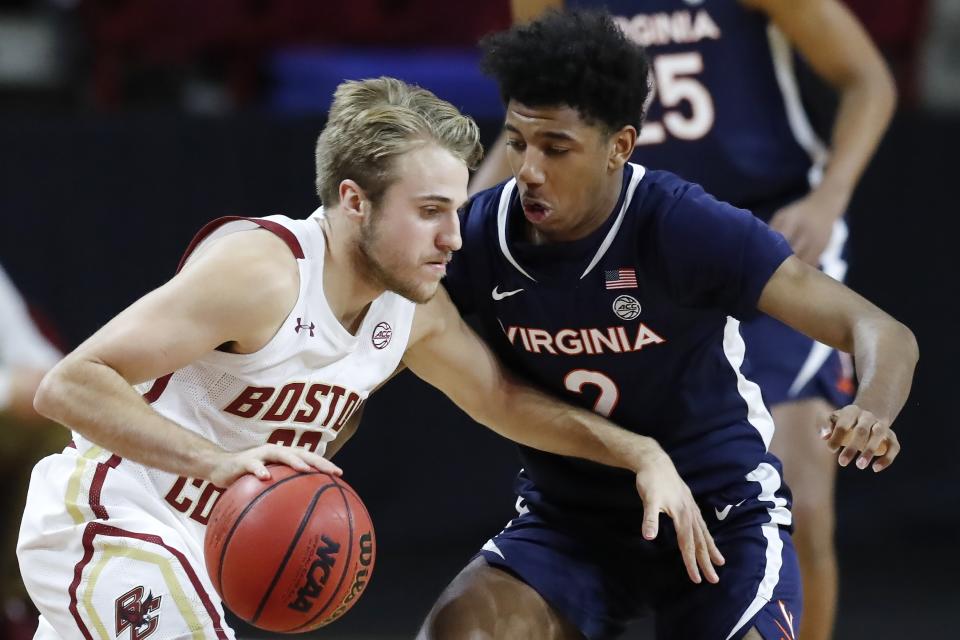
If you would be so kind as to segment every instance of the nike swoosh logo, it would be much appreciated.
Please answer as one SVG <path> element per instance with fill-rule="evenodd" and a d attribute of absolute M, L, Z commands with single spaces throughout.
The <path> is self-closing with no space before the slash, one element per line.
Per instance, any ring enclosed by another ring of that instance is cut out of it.
<path fill-rule="evenodd" d="M 726 518 L 733 507 L 738 507 L 743 504 L 744 500 L 742 500 L 735 505 L 731 505 L 729 504 L 721 510 L 715 509 L 715 514 L 718 521 L 722 521 Z"/>
<path fill-rule="evenodd" d="M 491 295 L 496 302 L 510 296 L 517 294 L 525 290 L 522 288 L 510 291 L 499 292 L 498 289 L 499 284 L 493 288 Z"/>

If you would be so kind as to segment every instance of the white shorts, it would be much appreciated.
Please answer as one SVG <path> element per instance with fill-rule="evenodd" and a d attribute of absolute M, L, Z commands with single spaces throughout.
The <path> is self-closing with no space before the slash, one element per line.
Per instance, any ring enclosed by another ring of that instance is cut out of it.
<path fill-rule="evenodd" d="M 208 639 L 234 640 L 234 633 L 225 623 L 222 605 L 206 572 L 201 541 L 141 478 L 135 465 L 95 446 L 82 453 L 73 448 L 41 460 L 33 470 L 16 552 L 25 585 L 42 616 L 37 639 L 140 640 Z"/>

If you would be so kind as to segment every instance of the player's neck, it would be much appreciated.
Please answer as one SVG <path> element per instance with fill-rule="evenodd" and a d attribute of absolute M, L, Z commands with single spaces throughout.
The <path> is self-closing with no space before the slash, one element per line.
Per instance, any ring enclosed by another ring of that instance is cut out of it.
<path fill-rule="evenodd" d="M 347 331 L 354 334 L 360 326 L 371 302 L 383 293 L 384 289 L 356 268 L 355 243 L 350 239 L 348 230 L 344 229 L 328 216 L 319 221 L 324 233 L 326 248 L 324 256 L 323 287 L 325 298 L 333 314 Z"/>

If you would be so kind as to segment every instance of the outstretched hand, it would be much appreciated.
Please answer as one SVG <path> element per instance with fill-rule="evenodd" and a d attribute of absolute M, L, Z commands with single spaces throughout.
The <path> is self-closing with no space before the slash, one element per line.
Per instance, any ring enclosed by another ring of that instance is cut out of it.
<path fill-rule="evenodd" d="M 892 430 L 890 422 L 882 419 L 852 403 L 829 414 L 826 423 L 820 426 L 820 435 L 834 452 L 839 451 L 838 463 L 845 467 L 861 452 L 856 462 L 857 468 L 864 469 L 873 461 L 872 468 L 874 472 L 879 472 L 891 465 L 901 450 L 897 436 Z"/>
<path fill-rule="evenodd" d="M 288 447 L 275 444 L 267 444 L 237 452 L 224 452 L 211 471 L 209 480 L 219 487 L 228 487 L 241 476 L 250 473 L 262 480 L 268 480 L 271 476 L 266 466 L 270 463 L 280 463 L 302 472 L 318 471 L 338 476 L 342 474 L 342 470 L 332 462 L 315 453 L 300 447 Z"/>
<path fill-rule="evenodd" d="M 695 583 L 701 583 L 701 570 L 710 584 L 720 581 L 714 566 L 722 566 L 725 560 L 716 545 L 689 488 L 679 475 L 666 452 L 661 451 L 648 460 L 636 475 L 636 486 L 643 503 L 644 511 L 642 529 L 643 538 L 653 540 L 658 534 L 660 513 L 664 513 L 673 520 L 680 551 L 690 579 Z"/>

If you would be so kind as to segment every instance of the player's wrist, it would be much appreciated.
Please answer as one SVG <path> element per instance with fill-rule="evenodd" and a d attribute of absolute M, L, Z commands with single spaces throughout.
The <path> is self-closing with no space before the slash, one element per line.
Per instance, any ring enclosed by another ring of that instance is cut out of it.
<path fill-rule="evenodd" d="M 817 211 L 829 216 L 834 219 L 840 218 L 847 210 L 853 191 L 852 185 L 840 180 L 835 180 L 825 177 L 823 182 L 814 190 L 812 194 L 822 205 L 817 207 Z"/>
<path fill-rule="evenodd" d="M 211 442 L 204 446 L 190 447 L 187 466 L 192 470 L 184 475 L 210 481 L 216 484 L 216 480 L 222 477 L 225 467 L 231 464 L 232 454 Z"/>
<path fill-rule="evenodd" d="M 632 440 L 631 445 L 627 451 L 626 462 L 625 466 L 635 473 L 639 473 L 653 466 L 656 466 L 670 459 L 668 455 L 655 439 L 649 437 L 636 435 Z"/>

